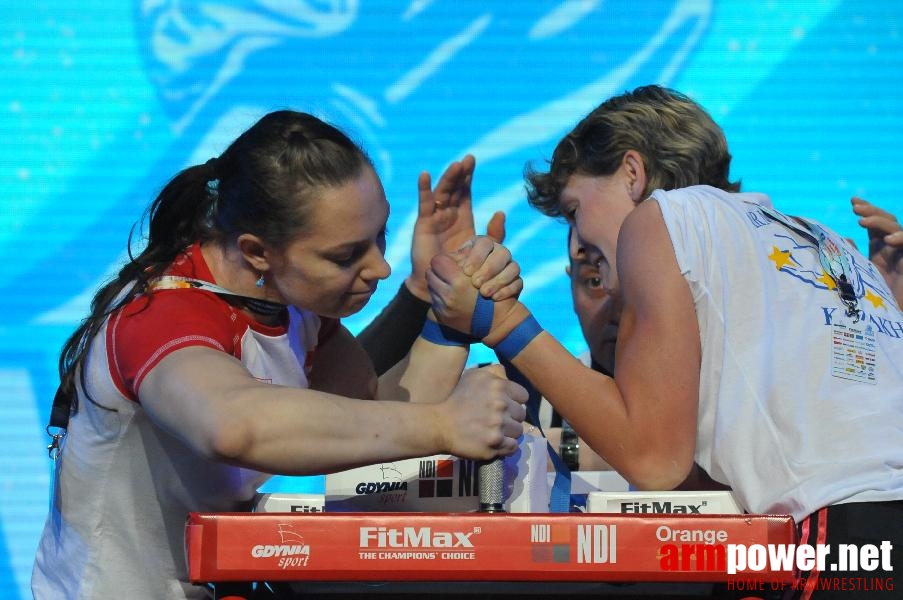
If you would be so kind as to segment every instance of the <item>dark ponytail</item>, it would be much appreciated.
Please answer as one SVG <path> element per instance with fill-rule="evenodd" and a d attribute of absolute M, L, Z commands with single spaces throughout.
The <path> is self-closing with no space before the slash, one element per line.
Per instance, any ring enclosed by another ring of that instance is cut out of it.
<path fill-rule="evenodd" d="M 106 317 L 135 297 L 145 293 L 148 281 L 162 273 L 180 252 L 197 240 L 204 238 L 205 225 L 214 195 L 210 185 L 216 161 L 208 161 L 208 163 L 187 168 L 175 176 L 163 189 L 146 211 L 141 221 L 132 228 L 128 240 L 129 261 L 121 269 L 115 278 L 101 287 L 93 298 L 89 314 L 63 345 L 59 361 L 60 389 L 58 393 L 69 399 L 72 410 L 77 409 L 77 397 L 75 393 L 75 375 L 80 372 L 83 390 L 85 382 L 84 362 L 89 344 L 102 327 Z M 148 225 L 147 243 L 137 257 L 133 255 L 133 244 L 136 233 L 146 221 Z"/>

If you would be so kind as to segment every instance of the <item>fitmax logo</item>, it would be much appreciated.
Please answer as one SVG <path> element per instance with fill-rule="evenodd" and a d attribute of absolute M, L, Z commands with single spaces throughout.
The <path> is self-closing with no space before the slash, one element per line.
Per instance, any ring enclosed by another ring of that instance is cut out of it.
<path fill-rule="evenodd" d="M 360 548 L 419 548 L 423 549 L 442 548 L 474 548 L 469 538 L 479 531 L 479 527 L 470 532 L 452 531 L 434 531 L 429 527 L 410 527 L 398 528 L 376 527 L 361 527 L 359 531 L 360 535 Z"/>
<path fill-rule="evenodd" d="M 669 501 L 658 502 L 654 501 L 650 502 L 620 502 L 620 512 L 624 513 L 647 514 L 645 513 L 660 514 L 700 514 L 701 508 L 707 504 L 706 500 L 699 504 L 674 504 Z"/>

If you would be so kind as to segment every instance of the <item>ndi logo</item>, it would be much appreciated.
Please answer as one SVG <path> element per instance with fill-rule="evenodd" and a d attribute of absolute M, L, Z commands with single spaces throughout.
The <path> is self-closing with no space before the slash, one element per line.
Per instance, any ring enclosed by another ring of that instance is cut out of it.
<path fill-rule="evenodd" d="M 474 461 L 459 459 L 426 459 L 420 461 L 419 470 L 419 498 L 436 498 L 467 497 L 479 495 L 477 468 Z M 458 466 L 457 481 L 457 493 L 455 493 L 455 466 L 456 462 Z"/>
<path fill-rule="evenodd" d="M 570 526 L 563 524 L 535 523 L 530 526 L 530 546 L 532 562 L 545 563 L 551 562 L 558 563 L 569 563 L 571 556 L 571 535 Z"/>

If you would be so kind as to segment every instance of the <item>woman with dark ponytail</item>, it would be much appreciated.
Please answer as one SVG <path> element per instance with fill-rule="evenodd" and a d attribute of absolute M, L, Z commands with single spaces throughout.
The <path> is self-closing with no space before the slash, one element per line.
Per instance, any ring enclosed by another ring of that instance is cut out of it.
<path fill-rule="evenodd" d="M 95 297 L 89 315 L 61 350 L 59 402 L 68 418 L 67 433 L 60 447 L 51 511 L 38 549 L 32 583 L 35 598 L 206 598 L 209 590 L 188 583 L 183 548 L 184 519 L 190 511 L 247 511 L 259 485 L 272 474 L 320 474 L 380 462 L 445 452 L 482 461 L 516 451 L 527 393 L 493 368 L 464 371 L 467 343 L 442 338 L 432 316 L 406 359 L 377 379 L 370 359 L 339 319 L 361 310 L 390 270 L 383 256 L 389 207 L 379 178 L 364 151 L 338 129 L 306 113 L 279 111 L 268 114 L 240 136 L 217 158 L 186 169 L 173 178 L 149 207 L 146 244 Z M 475 239 L 468 260 L 489 265 L 491 273 L 510 272 L 510 255 L 486 237 Z M 437 211 L 470 183 L 471 169 L 458 164 L 447 170 L 433 200 Z"/>
<path fill-rule="evenodd" d="M 190 245 L 193 240 L 202 239 L 203 223 L 210 209 L 214 194 L 209 187 L 211 181 L 215 181 L 216 159 L 210 159 L 207 163 L 187 168 L 178 174 L 162 191 L 147 211 L 149 219 L 149 234 L 145 249 L 135 258 L 131 253 L 131 234 L 129 241 L 129 262 L 121 269 L 116 278 L 105 285 L 96 293 L 91 305 L 91 313 L 81 324 L 64 345 L 60 359 L 61 393 L 70 400 L 71 409 L 77 409 L 76 372 L 83 377 L 85 372 L 80 368 L 86 356 L 88 344 L 102 327 L 110 313 L 147 291 L 147 282 L 161 274 L 179 253 Z"/>

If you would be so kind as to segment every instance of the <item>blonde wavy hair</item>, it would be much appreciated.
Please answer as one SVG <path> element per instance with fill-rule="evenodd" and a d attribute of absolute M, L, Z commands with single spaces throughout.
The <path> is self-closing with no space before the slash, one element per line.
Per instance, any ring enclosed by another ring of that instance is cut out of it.
<path fill-rule="evenodd" d="M 707 184 L 727 191 L 738 192 L 741 183 L 728 180 L 731 157 L 723 131 L 700 105 L 681 92 L 650 84 L 607 100 L 582 119 L 558 144 L 553 154 L 548 171 L 540 171 L 528 165 L 525 171 L 528 199 L 532 206 L 548 216 L 561 217 L 559 196 L 571 175 L 608 176 L 617 170 L 625 153 L 633 149 L 643 157 L 647 178 L 646 197 L 655 189 L 673 189 L 701 184 Z"/>

